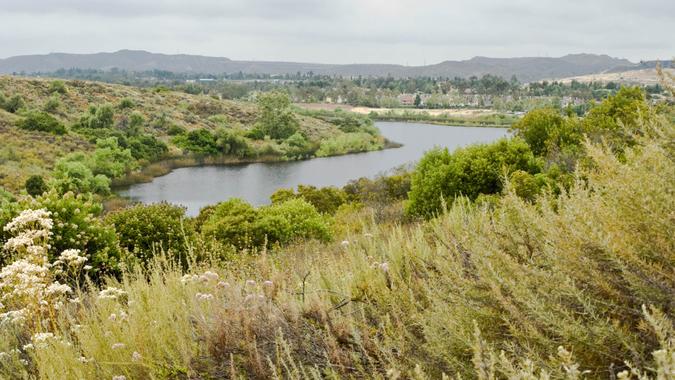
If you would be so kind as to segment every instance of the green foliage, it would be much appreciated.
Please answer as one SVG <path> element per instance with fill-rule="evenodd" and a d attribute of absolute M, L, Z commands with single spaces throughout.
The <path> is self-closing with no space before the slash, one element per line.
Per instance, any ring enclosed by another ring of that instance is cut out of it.
<path fill-rule="evenodd" d="M 28 194 L 34 197 L 41 195 L 48 190 L 48 187 L 42 176 L 38 175 L 33 175 L 26 180 L 25 184 L 25 188 Z"/>
<path fill-rule="evenodd" d="M 64 194 L 68 192 L 83 193 L 91 193 L 104 195 L 109 193 L 111 180 L 103 174 L 94 175 L 89 165 L 89 159 L 84 153 L 73 153 L 57 161 L 50 182 L 51 187 L 57 190 L 60 194 Z"/>
<path fill-rule="evenodd" d="M 334 187 L 329 187 L 317 188 L 313 186 L 303 185 L 298 185 L 297 193 L 291 189 L 278 189 L 270 198 L 273 204 L 283 203 L 292 199 L 302 199 L 313 206 L 321 213 L 334 214 L 341 205 L 347 202 L 347 195 L 345 191 Z"/>
<path fill-rule="evenodd" d="M 119 146 L 116 138 L 112 137 L 110 138 L 97 140 L 96 149 L 91 157 L 88 161 L 88 165 L 94 175 L 104 175 L 109 178 L 117 178 L 128 172 L 136 167 L 136 162 L 129 149 L 123 149 Z"/>
<path fill-rule="evenodd" d="M 114 110 L 112 106 L 108 104 L 97 106 L 91 106 L 87 114 L 83 115 L 80 119 L 79 123 L 79 127 L 93 129 L 111 129 L 114 125 Z"/>
<path fill-rule="evenodd" d="M 528 201 L 533 201 L 540 192 L 543 185 L 543 179 L 536 178 L 540 174 L 534 175 L 522 170 L 517 170 L 512 172 L 509 178 L 509 182 L 515 194 Z"/>
<path fill-rule="evenodd" d="M 202 234 L 206 237 L 214 239 L 226 244 L 241 248 L 251 245 L 252 238 L 253 226 L 257 217 L 256 211 L 251 205 L 240 199 L 235 198 L 218 204 L 214 209 L 207 209 L 200 211 L 209 213 L 208 217 L 201 227 Z"/>
<path fill-rule="evenodd" d="M 302 199 L 290 199 L 257 209 L 239 198 L 220 203 L 213 208 L 206 208 L 200 211 L 199 220 L 206 220 L 201 226 L 201 232 L 207 238 L 215 239 L 224 244 L 234 246 L 238 248 L 261 247 L 266 243 L 270 245 L 277 244 L 286 244 L 299 239 L 315 239 L 325 241 L 331 238 L 330 229 L 326 217 L 322 216 L 314 206 Z"/>
<path fill-rule="evenodd" d="M 216 145 L 219 149 L 219 153 L 227 155 L 232 155 L 240 157 L 246 157 L 251 153 L 251 149 L 246 138 L 238 133 L 229 129 L 224 128 L 220 128 L 215 132 Z"/>
<path fill-rule="evenodd" d="M 289 96 L 280 92 L 260 93 L 256 99 L 259 109 L 259 113 L 255 128 L 260 131 L 264 136 L 269 136 L 273 139 L 285 139 L 291 136 L 298 130 L 299 124 L 290 107 L 291 104 Z"/>
<path fill-rule="evenodd" d="M 350 201 L 379 205 L 390 204 L 405 199 L 410 191 L 411 173 L 407 171 L 400 170 L 392 175 L 384 176 L 379 176 L 375 179 L 361 178 L 349 182 L 343 189 L 347 195 Z"/>
<path fill-rule="evenodd" d="M 128 98 L 124 98 L 120 100 L 118 107 L 118 108 L 122 110 L 126 109 L 130 109 L 135 107 L 135 103 L 132 99 Z"/>
<path fill-rule="evenodd" d="M 45 104 L 43 108 L 43 111 L 48 113 L 53 114 L 57 113 L 61 107 L 61 102 L 60 98 L 57 94 L 53 94 Z"/>
<path fill-rule="evenodd" d="M 292 159 L 299 158 L 307 158 L 311 156 L 315 153 L 316 149 L 314 145 L 307 140 L 300 132 L 296 132 L 285 140 L 282 145 L 282 147 L 285 156 Z"/>
<path fill-rule="evenodd" d="M 321 141 L 320 146 L 316 153 L 316 157 L 324 157 L 351 153 L 377 150 L 383 148 L 383 141 L 379 138 L 371 135 L 365 132 L 358 132 L 356 133 L 350 133 L 342 134 L 332 138 L 324 139 Z"/>
<path fill-rule="evenodd" d="M 189 243 L 193 233 L 189 223 L 186 223 L 185 208 L 164 203 L 149 205 L 138 205 L 114 212 L 106 216 L 106 222 L 113 225 L 119 239 L 121 247 L 129 251 L 138 262 L 145 267 L 156 253 L 166 252 L 171 259 L 176 259 L 179 263 L 186 264 Z"/>
<path fill-rule="evenodd" d="M 529 173 L 536 173 L 540 171 L 540 164 L 536 160 L 529 146 L 522 139 L 515 138 L 511 139 L 503 139 L 495 143 L 482 145 L 476 145 L 465 148 L 459 149 L 451 153 L 446 149 L 436 149 L 426 153 L 417 166 L 412 177 L 407 210 L 410 214 L 430 217 L 442 211 L 442 198 L 451 203 L 457 196 L 465 196 L 472 200 L 481 194 L 493 194 L 501 192 L 503 186 L 502 176 L 517 170 L 523 170 Z"/>
<path fill-rule="evenodd" d="M 618 148 L 624 145 L 632 143 L 633 139 L 630 133 L 644 133 L 641 127 L 649 122 L 653 117 L 645 98 L 644 93 L 639 87 L 622 87 L 615 95 L 610 96 L 590 110 L 583 121 L 584 131 L 595 141 L 599 141 L 600 138 L 604 138 L 609 143 Z"/>
<path fill-rule="evenodd" d="M 184 135 L 179 135 L 173 138 L 173 143 L 185 150 L 189 152 L 200 154 L 214 155 L 219 153 L 219 147 L 216 140 L 216 137 L 207 129 L 202 128 L 190 131 Z"/>
<path fill-rule="evenodd" d="M 46 112 L 31 110 L 24 114 L 25 117 L 17 122 L 18 127 L 25 130 L 46 132 L 61 135 L 66 133 L 66 128 L 61 122 Z"/>
<path fill-rule="evenodd" d="M 293 241 L 301 239 L 314 239 L 322 241 L 327 241 L 331 239 L 330 227 L 327 219 L 320 214 L 313 205 L 302 199 L 293 199 L 260 208 L 256 219 L 252 226 L 254 239 L 259 245 L 266 241 L 270 244 L 287 244 Z"/>
<path fill-rule="evenodd" d="M 9 98 L 6 98 L 0 94 L 0 107 L 6 111 L 11 113 L 15 113 L 21 109 L 25 107 L 25 102 L 22 96 L 18 95 L 15 95 Z"/>
<path fill-rule="evenodd" d="M 524 117 L 512 126 L 512 128 L 518 136 L 522 137 L 530 146 L 534 155 L 546 155 L 548 147 L 554 130 L 560 130 L 565 121 L 557 110 L 549 108 L 543 108 L 528 112 Z"/>
<path fill-rule="evenodd" d="M 102 281 L 104 276 L 119 274 L 120 253 L 117 239 L 114 229 L 105 225 L 100 219 L 103 209 L 100 203 L 93 200 L 90 195 L 76 195 L 70 192 L 63 194 L 52 191 L 39 196 L 30 206 L 34 208 L 44 208 L 51 212 L 54 223 L 53 234 L 51 241 L 50 254 L 53 260 L 66 249 L 80 249 L 88 258 L 87 263 L 92 266 L 92 270 L 87 273 L 92 279 L 98 282 Z"/>
<path fill-rule="evenodd" d="M 49 88 L 49 92 L 53 94 L 66 94 L 67 92 L 66 84 L 63 81 L 59 80 L 55 80 L 50 83 Z"/>

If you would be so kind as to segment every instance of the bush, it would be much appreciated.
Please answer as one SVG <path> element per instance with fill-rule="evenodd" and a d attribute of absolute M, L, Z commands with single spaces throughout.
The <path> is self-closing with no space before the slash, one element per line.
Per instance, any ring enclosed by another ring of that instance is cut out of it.
<path fill-rule="evenodd" d="M 216 144 L 221 154 L 238 156 L 239 157 L 246 157 L 252 152 L 247 139 L 234 131 L 223 128 L 219 128 L 215 134 Z"/>
<path fill-rule="evenodd" d="M 34 197 L 41 195 L 48 190 L 48 186 L 46 184 L 42 176 L 38 175 L 33 175 L 26 180 L 25 184 L 25 188 L 28 194 Z"/>
<path fill-rule="evenodd" d="M 66 133 L 66 128 L 62 123 L 52 116 L 45 112 L 31 110 L 24 115 L 25 117 L 17 122 L 18 127 L 25 130 L 46 132 L 61 135 Z"/>
<path fill-rule="evenodd" d="M 285 202 L 292 199 L 303 199 L 314 207 L 321 213 L 334 214 L 341 205 L 347 202 L 347 195 L 345 191 L 334 187 L 329 187 L 317 188 L 313 186 L 299 185 L 297 193 L 290 189 L 278 189 L 270 198 L 273 204 L 277 204 Z"/>
<path fill-rule="evenodd" d="M 105 221 L 114 227 L 120 242 L 120 246 L 132 253 L 134 258 L 138 260 L 141 265 L 146 266 L 156 252 L 162 250 L 167 253 L 170 258 L 175 259 L 180 263 L 187 264 L 187 256 L 189 243 L 194 232 L 186 221 L 185 208 L 164 203 L 150 205 L 138 205 L 114 212 L 106 216 Z"/>
<path fill-rule="evenodd" d="M 0 97 L 0 107 L 6 111 L 11 113 L 15 113 L 22 108 L 25 107 L 25 102 L 20 95 L 15 95 L 7 99 L 3 97 Z"/>
<path fill-rule="evenodd" d="M 61 106 L 61 101 L 58 95 L 54 93 L 54 95 L 50 97 L 48 101 L 44 104 L 43 111 L 51 114 L 57 113 L 59 109 Z"/>
<path fill-rule="evenodd" d="M 238 248 L 250 247 L 252 240 L 253 225 L 257 217 L 256 211 L 251 205 L 240 199 L 235 198 L 218 204 L 214 209 L 207 209 L 210 215 L 201 227 L 202 233 L 205 237 L 215 239 L 225 244 L 232 245 Z"/>
<path fill-rule="evenodd" d="M 325 218 L 318 212 L 314 206 L 302 199 L 292 199 L 281 203 L 277 203 L 270 206 L 261 207 L 258 211 L 258 217 L 253 225 L 254 239 L 258 244 L 263 244 L 265 240 L 270 244 L 287 244 L 295 240 L 302 239 L 316 239 L 322 241 L 327 241 L 331 239 L 330 227 Z"/>
<path fill-rule="evenodd" d="M 55 80 L 50 83 L 49 90 L 49 92 L 53 94 L 66 94 L 67 92 L 66 84 L 63 81 L 59 80 Z"/>
<path fill-rule="evenodd" d="M 87 114 L 83 115 L 80 119 L 79 123 L 79 127 L 83 128 L 98 129 L 111 129 L 114 125 L 114 111 L 112 106 L 108 104 L 97 106 L 91 106 Z"/>
<path fill-rule="evenodd" d="M 313 144 L 308 141 L 301 133 L 297 132 L 292 135 L 286 139 L 282 145 L 282 149 L 285 151 L 284 155 L 289 158 L 295 159 L 296 158 L 307 158 L 311 156 L 315 153 L 316 149 Z"/>
<path fill-rule="evenodd" d="M 476 145 L 465 148 L 459 149 L 452 153 L 445 149 L 437 149 L 426 153 L 417 166 L 412 176 L 407 212 L 414 215 L 430 217 L 441 211 L 442 198 L 451 203 L 458 196 L 467 196 L 471 201 L 481 194 L 495 194 L 501 192 L 503 186 L 502 181 L 502 176 L 517 170 L 523 170 L 529 173 L 536 173 L 540 171 L 541 164 L 536 160 L 528 144 L 520 138 L 503 139 L 495 143 L 483 145 Z"/>
<path fill-rule="evenodd" d="M 129 149 L 123 149 L 119 147 L 117 138 L 111 136 L 110 138 L 97 140 L 96 144 L 96 148 L 90 159 L 86 161 L 89 167 L 94 175 L 104 175 L 110 179 L 120 177 L 124 174 L 135 168 L 137 164 Z"/>
<path fill-rule="evenodd" d="M 217 143 L 216 138 L 208 129 L 201 129 L 193 130 L 184 135 L 180 135 L 173 138 L 174 144 L 185 150 L 193 153 L 214 155 L 219 153 L 219 147 Z"/>
<path fill-rule="evenodd" d="M 57 161 L 52 176 L 50 183 L 51 187 L 57 190 L 60 194 L 64 194 L 68 192 L 83 193 L 92 193 L 104 195 L 110 193 L 110 179 L 104 175 L 94 175 L 88 164 L 88 158 L 82 153 L 73 153 Z"/>
<path fill-rule="evenodd" d="M 535 155 L 546 155 L 548 145 L 550 145 L 550 141 L 553 130 L 560 129 L 564 122 L 564 119 L 557 110 L 545 108 L 546 109 L 536 109 L 527 113 L 524 117 L 512 126 L 512 129 L 516 135 L 524 139 L 529 144 L 532 151 Z"/>
<path fill-rule="evenodd" d="M 382 139 L 365 132 L 360 132 L 356 133 L 352 133 L 342 134 L 331 138 L 323 139 L 320 144 L 320 146 L 315 155 L 319 157 L 324 157 L 345 154 L 359 152 L 371 151 L 381 149 L 384 145 Z"/>
<path fill-rule="evenodd" d="M 128 98 L 124 98 L 120 100 L 118 107 L 118 108 L 122 110 L 126 109 L 130 109 L 135 107 L 135 103 L 132 99 Z"/>

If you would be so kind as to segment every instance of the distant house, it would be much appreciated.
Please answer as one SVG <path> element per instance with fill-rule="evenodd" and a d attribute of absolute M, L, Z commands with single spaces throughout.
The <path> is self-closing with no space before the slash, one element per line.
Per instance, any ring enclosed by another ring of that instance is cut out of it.
<path fill-rule="evenodd" d="M 410 106 L 414 105 L 415 99 L 415 95 L 413 94 L 401 94 L 399 95 L 398 96 L 398 100 L 402 106 Z"/>

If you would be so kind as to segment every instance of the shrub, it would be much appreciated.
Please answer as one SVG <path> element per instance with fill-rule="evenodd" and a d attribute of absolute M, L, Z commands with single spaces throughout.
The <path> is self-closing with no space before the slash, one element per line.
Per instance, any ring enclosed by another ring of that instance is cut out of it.
<path fill-rule="evenodd" d="M 42 111 L 52 114 L 57 113 L 59 109 L 61 106 L 61 101 L 58 95 L 54 94 L 49 99 L 45 104 Z"/>
<path fill-rule="evenodd" d="M 49 88 L 49 92 L 53 94 L 66 94 L 67 92 L 66 84 L 63 81 L 59 80 L 55 80 L 50 83 Z"/>
<path fill-rule="evenodd" d="M 62 123 L 52 116 L 45 112 L 31 110 L 25 114 L 25 117 L 17 122 L 18 127 L 25 130 L 46 132 L 61 135 L 66 133 L 65 127 Z"/>
<path fill-rule="evenodd" d="M 215 134 L 216 144 L 221 153 L 227 155 L 234 155 L 240 157 L 246 157 L 252 152 L 247 139 L 236 132 L 225 128 L 219 128 Z"/>
<path fill-rule="evenodd" d="M 176 145 L 185 150 L 193 153 L 214 155 L 219 153 L 219 148 L 215 137 L 208 129 L 201 129 L 193 130 L 184 135 L 180 135 L 173 138 L 173 141 Z"/>
<path fill-rule="evenodd" d="M 94 175 L 88 164 L 88 158 L 82 153 L 73 153 L 57 161 L 50 182 L 51 187 L 57 190 L 60 194 L 64 194 L 68 192 L 83 193 L 108 194 L 110 191 L 110 179 L 104 175 Z"/>
<path fill-rule="evenodd" d="M 79 123 L 79 127 L 83 128 L 98 129 L 109 129 L 113 127 L 114 123 L 114 111 L 112 106 L 108 104 L 97 106 L 91 106 L 87 114 L 83 115 L 80 119 Z"/>
<path fill-rule="evenodd" d="M 130 109 L 135 107 L 135 103 L 132 99 L 128 98 L 124 98 L 120 100 L 118 107 L 118 108 L 122 110 L 126 109 Z"/>
<path fill-rule="evenodd" d="M 25 188 L 28 194 L 34 197 L 41 195 L 48 190 L 48 188 L 45 182 L 43 177 L 39 175 L 33 175 L 26 180 L 25 184 Z"/>
<path fill-rule="evenodd" d="M 270 198 L 273 204 L 277 204 L 285 202 L 292 199 L 303 199 L 314 207 L 321 213 L 334 214 L 341 205 L 347 202 L 347 195 L 345 191 L 334 187 L 329 187 L 317 188 L 313 186 L 299 185 L 297 193 L 290 189 L 278 189 Z"/>
<path fill-rule="evenodd" d="M 310 143 L 301 133 L 297 132 L 292 135 L 286 139 L 282 145 L 282 149 L 285 151 L 284 155 L 289 158 L 306 158 L 312 156 L 316 150 L 312 143 Z"/>
<path fill-rule="evenodd" d="M 251 205 L 240 199 L 235 198 L 218 204 L 213 210 L 209 210 L 210 215 L 201 228 L 202 234 L 208 238 L 213 238 L 225 244 L 232 245 L 239 248 L 243 248 L 251 245 L 252 233 L 252 228 L 257 216 L 256 210 Z"/>
<path fill-rule="evenodd" d="M 94 175 L 103 175 L 109 178 L 116 178 L 121 176 L 136 167 L 136 162 L 129 149 L 123 149 L 119 147 L 117 138 L 111 136 L 110 138 L 97 140 L 96 144 L 96 148 L 90 159 L 86 161 L 89 167 Z"/>
<path fill-rule="evenodd" d="M 6 111 L 11 113 L 15 113 L 20 109 L 25 107 L 25 102 L 23 98 L 19 95 L 15 95 L 7 99 L 4 99 L 4 101 L 0 102 L 0 107 Z M 4 98 L 0 98 L 1 101 Z"/>
<path fill-rule="evenodd" d="M 253 226 L 255 240 L 261 245 L 266 239 L 269 244 L 286 244 L 295 240 L 302 239 L 315 239 L 323 241 L 327 241 L 331 239 L 330 227 L 325 218 L 318 212 L 314 206 L 302 199 L 292 199 L 281 203 L 277 203 L 270 206 L 261 207 L 258 211 L 259 214 Z"/>
<path fill-rule="evenodd" d="M 504 173 L 508 174 L 517 170 L 523 170 L 529 173 L 536 173 L 540 171 L 540 163 L 536 161 L 528 144 L 520 139 L 503 139 L 495 143 L 483 145 L 476 145 L 465 148 L 459 149 L 452 153 L 445 149 L 436 149 L 426 153 L 417 166 L 412 176 L 407 210 L 410 214 L 429 217 L 441 211 L 442 197 L 451 202 L 458 196 L 465 196 L 474 201 L 479 194 L 493 194 L 501 192 L 503 184 L 501 178 Z"/>
<path fill-rule="evenodd" d="M 188 246 L 193 234 L 190 225 L 186 222 L 185 211 L 183 207 L 176 206 L 164 203 L 149 205 L 138 205 L 114 212 L 106 216 L 106 221 L 114 227 L 120 242 L 120 246 L 132 253 L 134 258 L 138 259 L 140 264 L 146 266 L 156 252 L 164 251 L 172 258 L 183 264 L 187 263 Z"/>
<path fill-rule="evenodd" d="M 324 157 L 343 154 L 376 150 L 380 149 L 384 146 L 382 139 L 365 132 L 359 132 L 357 133 L 351 133 L 343 134 L 330 138 L 323 139 L 320 144 L 320 146 L 315 155 L 319 157 Z"/>

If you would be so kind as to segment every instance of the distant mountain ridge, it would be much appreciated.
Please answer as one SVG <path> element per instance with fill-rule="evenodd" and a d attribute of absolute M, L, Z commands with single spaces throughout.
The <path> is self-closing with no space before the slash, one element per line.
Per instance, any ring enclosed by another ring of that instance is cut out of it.
<path fill-rule="evenodd" d="M 121 50 L 116 52 L 85 54 L 53 53 L 42 55 L 26 55 L 0 59 L 0 73 L 8 74 L 18 72 L 32 73 L 41 72 L 45 73 L 70 68 L 107 70 L 115 68 L 131 71 L 161 70 L 182 73 L 216 74 L 227 73 L 268 74 L 277 75 L 312 72 L 323 75 L 417 77 L 422 76 L 445 77 L 466 77 L 490 74 L 508 78 L 514 75 L 521 81 L 533 81 L 599 73 L 620 68 L 624 70 L 639 66 L 627 60 L 594 54 L 573 54 L 555 58 L 543 57 L 499 58 L 477 57 L 460 61 L 446 61 L 436 64 L 421 66 L 407 66 L 391 64 L 328 64 L 289 62 L 251 61 L 239 61 L 221 57 L 179 54 L 173 55 L 153 53 L 136 50 Z"/>

